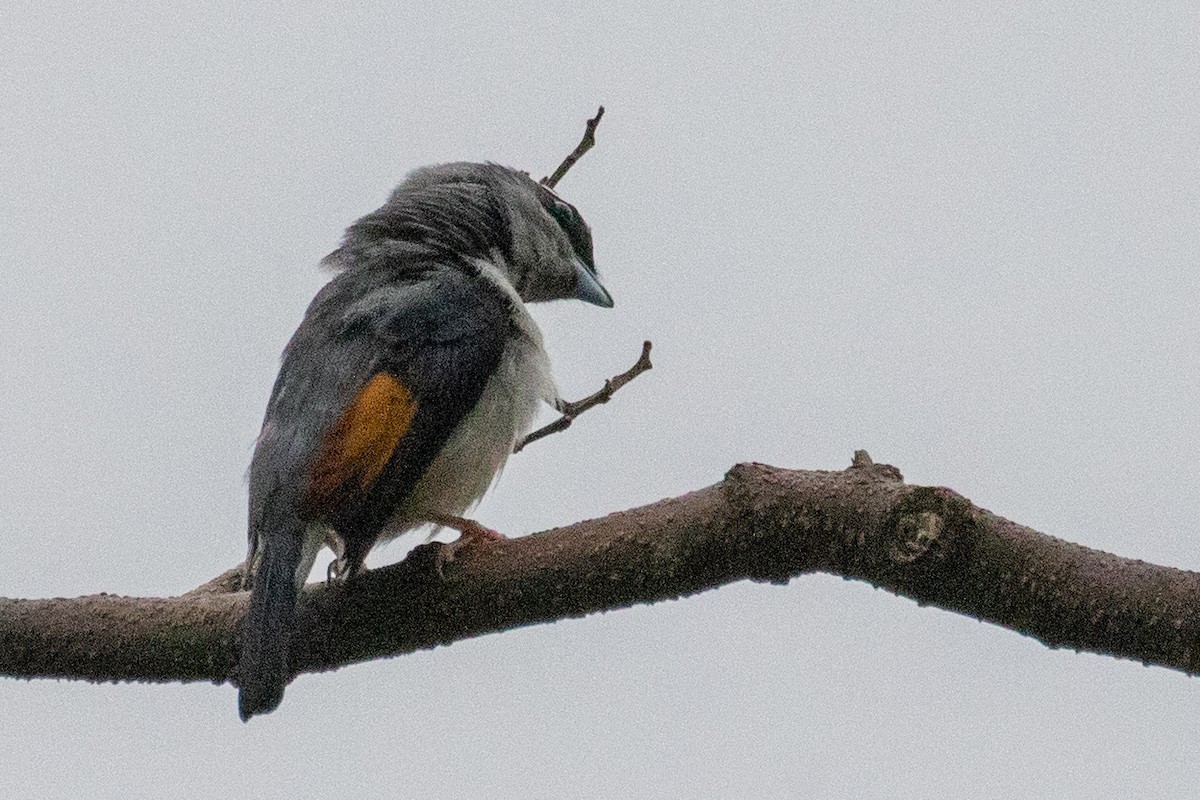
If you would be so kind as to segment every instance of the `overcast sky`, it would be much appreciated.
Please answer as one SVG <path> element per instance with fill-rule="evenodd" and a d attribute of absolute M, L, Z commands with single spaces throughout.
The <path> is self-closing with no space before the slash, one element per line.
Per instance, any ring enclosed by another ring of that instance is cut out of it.
<path fill-rule="evenodd" d="M 475 516 L 516 536 L 707 486 L 741 459 L 814 469 L 844 469 L 856 447 L 900 468 L 910 483 L 950 486 L 989 510 L 1065 539 L 1170 566 L 1199 569 L 1200 431 L 1200 11 L 1196 5 L 884 3 L 847 11 L 844 4 L 469 4 L 134 4 L 6 0 L 0 14 L 0 482 L 0 596 L 172 595 L 192 588 L 239 561 L 245 548 L 245 471 L 283 345 L 326 276 L 316 266 L 352 220 L 377 207 L 411 167 L 454 159 L 492 160 L 545 175 L 573 146 L 597 104 L 607 105 L 598 145 L 558 187 L 590 220 L 613 311 L 569 303 L 538 310 L 564 395 L 580 397 L 632 362 L 644 337 L 655 341 L 656 367 L 578 425 L 518 455 Z M 831 577 L 810 576 L 783 587 L 740 584 L 686 600 L 537 627 L 296 680 L 278 712 L 242 725 L 231 686 L 143 686 L 0 680 L 0 785 L 11 798 L 401 796 L 510 798 L 741 797 L 1189 797 L 1200 782 L 1200 682 L 1160 668 L 1048 649 L 1017 634 Z M 399 559 L 403 543 L 374 554 L 373 565 Z"/>

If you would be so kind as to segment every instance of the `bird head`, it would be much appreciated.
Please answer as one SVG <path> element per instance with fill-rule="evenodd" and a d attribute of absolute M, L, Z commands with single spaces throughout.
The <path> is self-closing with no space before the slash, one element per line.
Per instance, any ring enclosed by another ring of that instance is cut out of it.
<path fill-rule="evenodd" d="M 399 240 L 462 257 L 492 261 L 524 301 L 533 302 L 575 298 L 602 307 L 612 307 L 613 300 L 598 278 L 594 261 L 590 228 L 573 205 L 523 172 L 490 163 L 455 162 L 416 169 L 394 191 L 385 206 L 355 223 L 347 232 L 345 247 L 381 239 Z"/>

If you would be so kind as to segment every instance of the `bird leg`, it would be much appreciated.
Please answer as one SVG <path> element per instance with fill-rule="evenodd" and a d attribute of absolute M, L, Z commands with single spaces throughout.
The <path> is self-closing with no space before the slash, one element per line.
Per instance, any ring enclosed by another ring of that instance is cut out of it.
<path fill-rule="evenodd" d="M 350 543 L 331 533 L 326 536 L 325 542 L 334 552 L 336 557 L 327 567 L 326 586 L 330 587 L 335 584 L 348 585 L 357 576 L 366 572 L 365 559 L 370 546 L 364 548 L 360 544 Z"/>
<path fill-rule="evenodd" d="M 494 541 L 508 538 L 500 533 L 483 525 L 477 521 L 457 516 L 436 514 L 428 518 L 430 522 L 459 531 L 460 535 L 460 541 L 465 538 L 473 542 L 484 541 Z"/>
<path fill-rule="evenodd" d="M 438 575 L 444 577 L 443 571 L 444 566 L 452 561 L 460 550 L 484 542 L 506 540 L 506 536 L 473 520 L 457 516 L 436 514 L 428 516 L 428 520 L 440 526 L 457 530 L 460 534 L 458 539 L 439 548 L 436 561 Z"/>

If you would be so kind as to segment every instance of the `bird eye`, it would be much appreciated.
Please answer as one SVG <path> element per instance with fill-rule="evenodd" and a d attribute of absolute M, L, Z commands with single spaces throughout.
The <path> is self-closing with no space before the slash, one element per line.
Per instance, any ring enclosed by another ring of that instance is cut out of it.
<path fill-rule="evenodd" d="M 543 206 L 556 222 L 566 235 L 571 244 L 574 251 L 590 269 L 594 270 L 591 233 L 587 225 L 574 207 L 547 191 L 543 201 Z"/>
<path fill-rule="evenodd" d="M 571 207 L 562 201 L 555 199 L 548 209 L 551 214 L 563 229 L 569 231 L 573 226 L 577 224 L 578 216 L 577 212 Z"/>

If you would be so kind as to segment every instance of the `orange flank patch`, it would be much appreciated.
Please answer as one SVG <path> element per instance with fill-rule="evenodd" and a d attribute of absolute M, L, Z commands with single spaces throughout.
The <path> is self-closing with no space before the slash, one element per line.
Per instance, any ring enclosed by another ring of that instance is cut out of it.
<path fill-rule="evenodd" d="M 392 456 L 400 440 L 409 429 L 417 408 L 417 402 L 409 390 L 394 377 L 386 373 L 378 373 L 366 383 L 325 438 L 322 449 L 312 468 L 305 506 L 318 513 L 331 510 L 341 499 L 361 495 L 380 474 Z"/>

